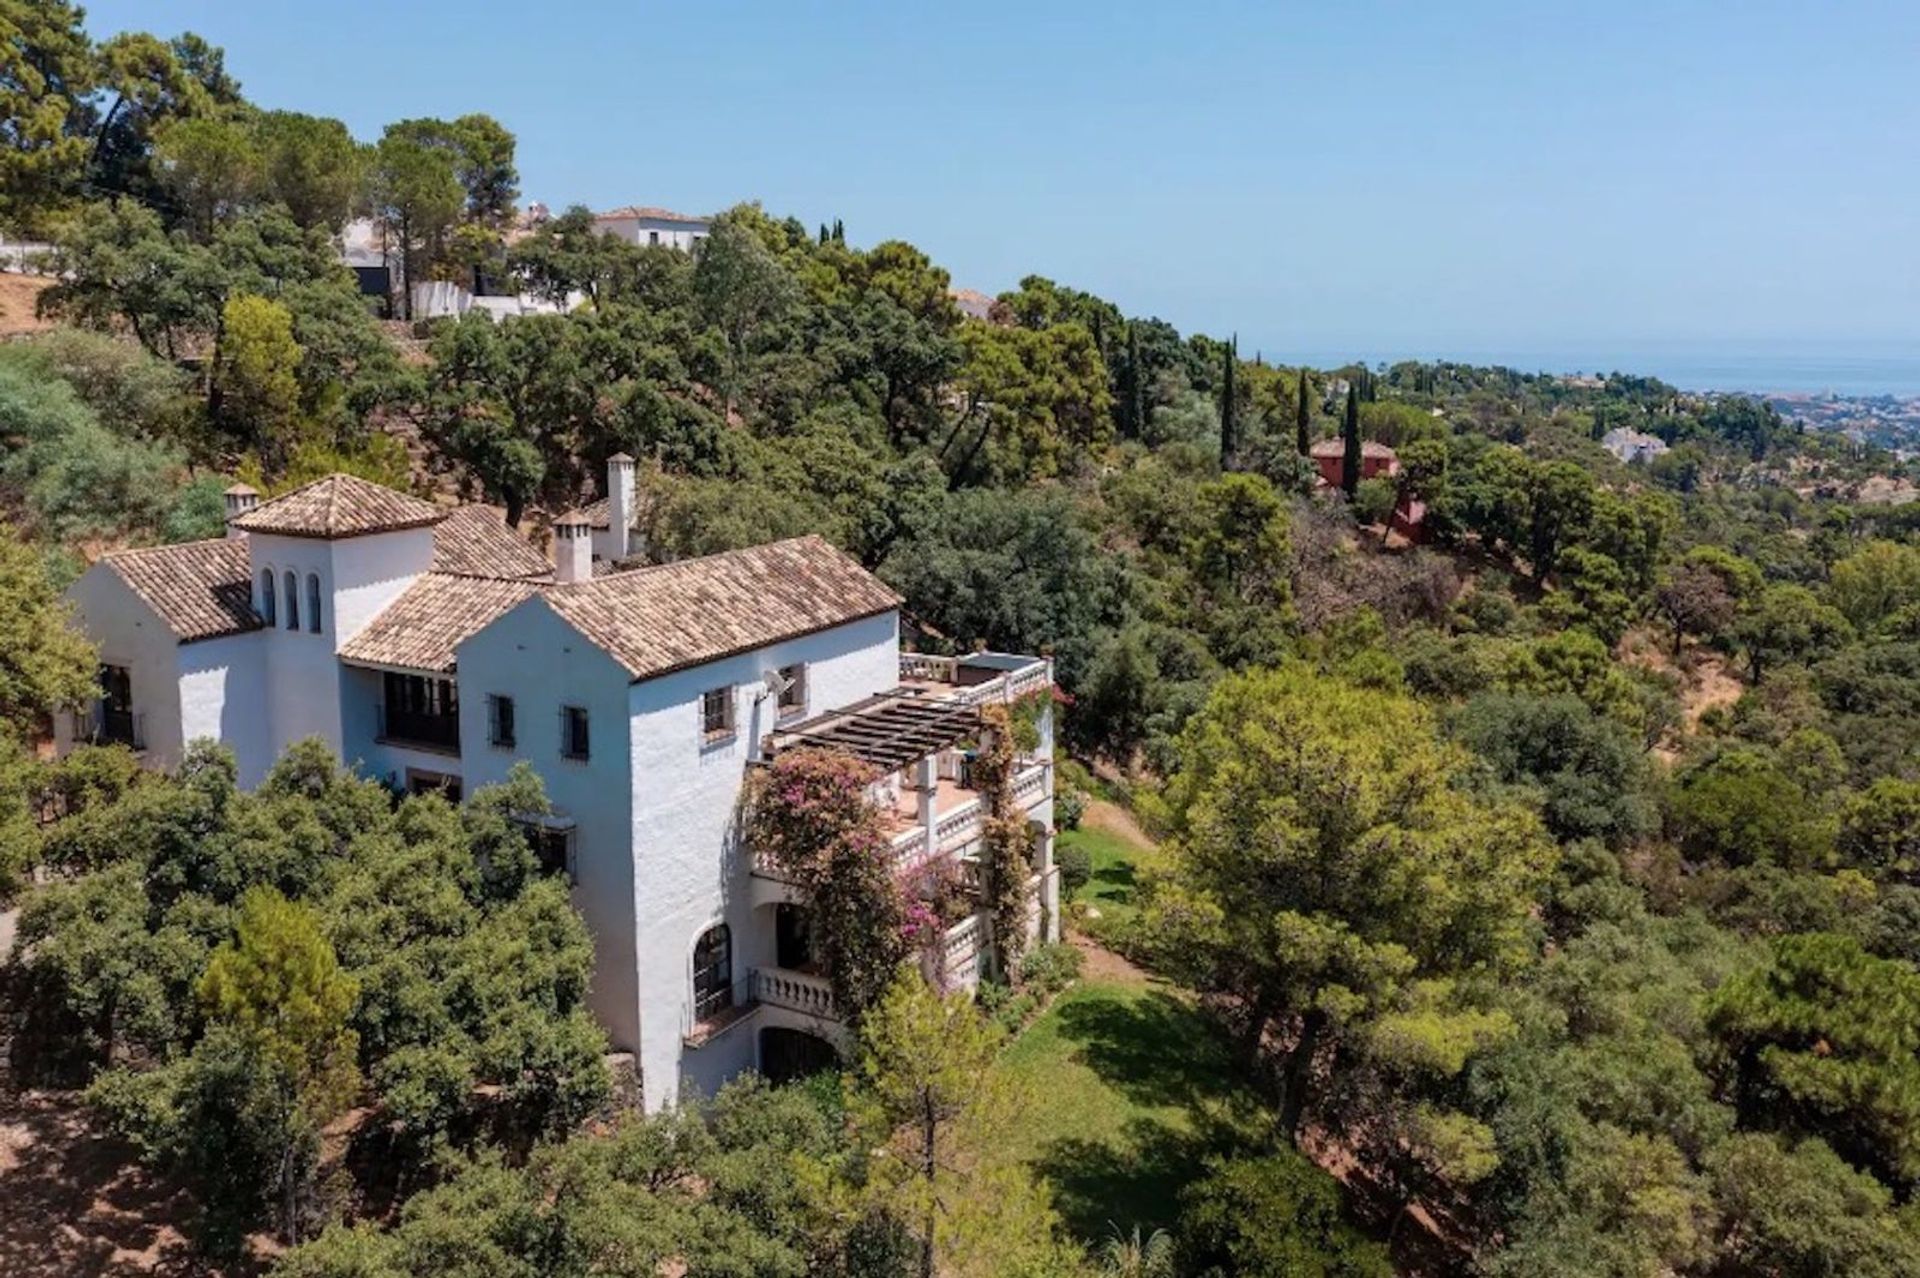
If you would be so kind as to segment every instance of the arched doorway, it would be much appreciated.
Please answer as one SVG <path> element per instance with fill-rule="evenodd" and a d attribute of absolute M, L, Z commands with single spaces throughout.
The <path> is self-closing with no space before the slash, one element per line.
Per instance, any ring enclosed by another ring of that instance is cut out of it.
<path fill-rule="evenodd" d="M 780 1084 L 802 1079 L 839 1066 L 839 1053 L 827 1040 L 805 1031 L 783 1027 L 766 1027 L 760 1031 L 760 1071 L 771 1083 Z"/>

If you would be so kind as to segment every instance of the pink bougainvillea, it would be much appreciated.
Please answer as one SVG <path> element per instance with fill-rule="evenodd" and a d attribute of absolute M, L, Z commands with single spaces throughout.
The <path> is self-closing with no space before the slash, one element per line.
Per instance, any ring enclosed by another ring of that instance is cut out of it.
<path fill-rule="evenodd" d="M 818 947 L 843 1016 L 854 1022 L 883 992 L 914 947 L 914 938 L 923 932 L 893 874 L 892 851 L 881 814 L 866 795 L 878 774 L 874 768 L 843 752 L 809 748 L 782 753 L 756 779 L 749 792 L 744 834 L 750 848 L 779 868 L 806 898 Z"/>

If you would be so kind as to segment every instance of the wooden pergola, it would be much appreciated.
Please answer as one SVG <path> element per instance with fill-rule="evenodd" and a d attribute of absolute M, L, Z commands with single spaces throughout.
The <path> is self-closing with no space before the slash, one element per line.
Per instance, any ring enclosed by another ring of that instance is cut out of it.
<path fill-rule="evenodd" d="M 848 753 L 888 773 L 978 733 L 980 722 L 979 707 L 950 701 L 938 701 L 903 693 L 882 694 L 801 723 L 775 730 L 771 740 L 771 754 L 804 747 L 832 749 Z"/>

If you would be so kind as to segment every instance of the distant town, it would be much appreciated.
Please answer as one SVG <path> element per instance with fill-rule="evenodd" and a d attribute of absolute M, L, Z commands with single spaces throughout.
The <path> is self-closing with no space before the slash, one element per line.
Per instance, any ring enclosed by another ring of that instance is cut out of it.
<path fill-rule="evenodd" d="M 1810 429 L 1841 433 L 1862 443 L 1887 449 L 1906 456 L 1920 451 L 1920 396 L 1897 397 L 1889 395 L 1851 396 L 1828 393 L 1781 393 L 1761 397 L 1785 417 Z"/>

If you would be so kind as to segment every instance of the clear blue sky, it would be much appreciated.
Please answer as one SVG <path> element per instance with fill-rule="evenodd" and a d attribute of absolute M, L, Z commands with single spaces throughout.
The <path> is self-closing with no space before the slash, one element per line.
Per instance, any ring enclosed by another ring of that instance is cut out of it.
<path fill-rule="evenodd" d="M 264 104 L 340 116 L 364 139 L 395 118 L 489 111 L 518 134 L 524 196 L 554 205 L 648 203 L 701 212 L 750 198 L 812 224 L 841 217 L 855 243 L 908 238 L 951 269 L 956 283 L 996 292 L 1037 271 L 1189 328 L 1240 333 L 1243 354 L 1486 354 L 1776 342 L 1920 340 L 1920 3 L 1474 3 L 1000 3 L 477 3 L 473 0 L 100 0 L 88 5 L 91 31 L 194 29 L 222 46 L 250 97 Z"/>

